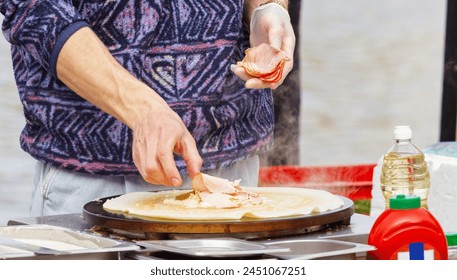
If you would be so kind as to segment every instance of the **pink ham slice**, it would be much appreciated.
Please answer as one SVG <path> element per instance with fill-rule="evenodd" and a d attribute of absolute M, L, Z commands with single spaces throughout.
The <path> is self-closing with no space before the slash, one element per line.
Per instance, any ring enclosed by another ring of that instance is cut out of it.
<path fill-rule="evenodd" d="M 198 173 L 192 180 L 192 188 L 199 197 L 201 201 L 209 204 L 217 208 L 235 208 L 241 206 L 242 202 L 248 201 L 254 204 L 260 204 L 262 200 L 257 193 L 242 191 L 239 185 L 241 180 L 236 180 L 232 182 L 226 179 L 216 177 L 201 173 Z"/>
<path fill-rule="evenodd" d="M 201 192 L 200 191 L 199 196 L 202 201 L 212 205 L 218 208 L 236 208 L 240 206 L 240 205 L 232 195 L 220 193 Z"/>
<path fill-rule="evenodd" d="M 285 62 L 291 59 L 287 56 L 285 52 L 272 46 L 272 45 L 264 43 L 260 45 L 252 48 L 247 49 L 245 52 L 246 55 L 243 60 L 237 63 L 238 66 L 243 67 L 248 74 L 252 76 L 257 77 L 263 81 L 272 82 L 277 82 L 281 80 L 284 69 Z"/>
<path fill-rule="evenodd" d="M 196 191 L 205 192 L 203 191 L 208 191 L 212 193 L 220 193 L 233 194 L 237 191 L 233 183 L 226 179 L 216 177 L 201 173 L 198 173 L 192 180 L 192 188 Z"/>

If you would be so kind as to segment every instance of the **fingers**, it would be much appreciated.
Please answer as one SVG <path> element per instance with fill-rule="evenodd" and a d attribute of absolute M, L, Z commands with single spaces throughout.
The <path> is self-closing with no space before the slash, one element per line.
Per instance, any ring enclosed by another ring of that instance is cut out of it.
<path fill-rule="evenodd" d="M 165 184 L 170 185 L 177 187 L 182 184 L 182 180 L 178 170 L 175 163 L 173 151 L 176 144 L 174 139 L 169 138 L 161 139 L 158 144 L 158 148 L 156 153 L 158 162 L 160 166 L 163 171 Z"/>
<path fill-rule="evenodd" d="M 278 49 L 282 49 L 283 46 L 283 42 L 284 32 L 283 28 L 277 27 L 273 28 L 270 28 L 270 29 L 268 33 L 268 42 L 274 47 Z"/>
<path fill-rule="evenodd" d="M 181 149 L 179 152 L 186 163 L 187 170 L 190 177 L 191 178 L 193 178 L 196 174 L 200 173 L 201 167 L 203 162 L 201 157 L 199 154 L 195 141 L 192 136 L 188 132 L 188 136 L 185 138 L 183 140 L 180 147 Z"/>
<path fill-rule="evenodd" d="M 288 74 L 292 71 L 293 67 L 293 63 L 295 46 L 296 41 L 294 33 L 292 28 L 293 27 L 289 26 L 284 28 L 286 29 L 281 31 L 276 30 L 272 30 L 269 34 L 269 38 L 272 45 L 284 51 L 290 60 L 286 61 L 283 72 L 282 77 L 280 81 L 271 85 L 271 89 L 275 89 L 281 85 L 284 81 Z"/>
<path fill-rule="evenodd" d="M 155 137 L 143 138 L 144 145 L 134 145 L 134 155 L 133 159 L 140 173 L 145 181 L 152 184 L 179 187 L 182 183 L 182 179 L 176 165 L 173 152 L 175 144 L 174 139 L 163 137 L 157 134 Z"/>
<path fill-rule="evenodd" d="M 253 78 L 248 80 L 247 80 L 245 84 L 245 87 L 251 89 L 257 89 L 270 88 L 271 84 L 272 83 L 266 82 L 258 78 Z"/>
<path fill-rule="evenodd" d="M 288 73 L 292 70 L 293 64 L 294 63 L 288 63 L 292 61 L 288 61 L 285 65 L 285 66 L 282 79 L 278 82 L 272 83 L 264 81 L 259 78 L 254 77 L 246 73 L 244 69 L 243 68 L 236 65 L 231 65 L 231 68 L 235 75 L 236 75 L 241 79 L 245 81 L 245 87 L 251 89 L 262 89 L 266 88 L 275 89 L 280 85 L 282 84 L 284 80 Z"/>
<path fill-rule="evenodd" d="M 136 126 L 134 130 L 132 150 L 133 156 L 133 160 L 144 180 L 152 184 L 178 187 L 182 184 L 182 180 L 174 158 L 174 153 L 182 154 L 183 158 L 188 166 L 189 175 L 193 176 L 199 172 L 202 164 L 202 160 L 198 152 L 195 141 L 178 115 L 170 110 L 166 112 L 160 112 L 161 118 L 150 115 L 144 118 L 145 120 Z"/>
<path fill-rule="evenodd" d="M 157 185 L 173 185 L 171 181 L 167 179 L 159 159 L 159 156 L 154 156 L 157 155 L 158 147 L 159 143 L 158 138 L 154 137 L 147 137 L 141 130 L 134 134 L 133 147 L 133 160 L 138 170 L 146 182 Z"/>
<path fill-rule="evenodd" d="M 158 143 L 160 144 L 157 152 L 157 156 L 166 179 L 171 180 L 171 184 L 176 187 L 180 186 L 183 183 L 174 160 L 174 153 L 180 154 L 185 162 L 190 178 L 192 178 L 199 173 L 202 165 L 202 159 L 199 154 L 195 141 L 190 133 L 186 130 L 181 138 L 176 142 L 171 140 L 167 141 L 167 139 L 173 139 L 171 136 Z"/>
<path fill-rule="evenodd" d="M 286 52 L 287 56 L 292 59 L 293 59 L 294 52 L 296 43 L 296 40 L 293 30 L 287 33 L 290 34 L 282 38 L 282 43 L 281 41 L 280 49 L 281 49 Z"/>
<path fill-rule="evenodd" d="M 245 81 L 249 80 L 250 79 L 254 77 L 250 75 L 244 70 L 244 68 L 239 66 L 235 64 L 231 64 L 230 67 L 231 71 L 237 76 L 241 79 Z"/>
<path fill-rule="evenodd" d="M 230 67 L 234 74 L 246 82 L 244 87 L 251 89 L 259 89 L 268 88 L 270 87 L 270 83 L 263 81 L 260 79 L 250 75 L 246 73 L 246 72 L 243 67 L 238 66 L 234 64 L 233 63 Z"/>
<path fill-rule="evenodd" d="M 141 132 L 137 132 L 139 133 L 134 133 L 133 144 L 132 148 L 133 152 L 133 161 L 139 172 L 145 181 L 149 183 L 159 185 L 163 180 L 163 176 L 160 175 L 164 173 L 163 172 L 160 166 L 155 159 L 155 157 L 148 157 L 143 155 L 148 154 L 155 154 L 154 150 L 157 144 L 152 141 L 147 141 Z"/>

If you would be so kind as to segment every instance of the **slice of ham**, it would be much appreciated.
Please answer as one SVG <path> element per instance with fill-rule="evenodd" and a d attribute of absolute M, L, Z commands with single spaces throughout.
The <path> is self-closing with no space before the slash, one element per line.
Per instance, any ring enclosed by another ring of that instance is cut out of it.
<path fill-rule="evenodd" d="M 196 191 L 202 192 L 207 191 L 213 193 L 221 193 L 232 194 L 236 193 L 237 189 L 235 187 L 235 183 L 225 179 L 208 175 L 203 173 L 198 173 L 192 180 L 192 188 Z M 239 185 L 239 180 L 237 180 Z"/>
<path fill-rule="evenodd" d="M 243 191 L 239 185 L 241 180 L 230 181 L 226 179 L 208 175 L 203 173 L 198 173 L 192 180 L 192 187 L 196 195 L 198 195 L 201 201 L 217 208 L 234 208 L 239 207 L 243 204 L 247 203 L 256 204 L 260 204 L 262 200 L 257 193 Z"/>
<path fill-rule="evenodd" d="M 285 52 L 272 46 L 272 45 L 264 43 L 260 45 L 252 48 L 247 49 L 245 52 L 246 55 L 242 61 L 237 62 L 237 65 L 244 68 L 247 73 L 252 76 L 257 77 L 263 81 L 272 82 L 276 82 L 281 81 L 286 61 L 291 60 L 287 56 Z"/>
<path fill-rule="evenodd" d="M 237 201 L 232 195 L 220 193 L 201 192 L 200 191 L 199 196 L 201 200 L 202 201 L 218 208 L 236 208 L 240 206 L 240 205 Z"/>
<path fill-rule="evenodd" d="M 241 191 L 237 193 L 237 195 L 238 199 L 242 201 L 249 201 L 253 204 L 259 204 L 263 201 L 260 197 L 258 193 Z"/>

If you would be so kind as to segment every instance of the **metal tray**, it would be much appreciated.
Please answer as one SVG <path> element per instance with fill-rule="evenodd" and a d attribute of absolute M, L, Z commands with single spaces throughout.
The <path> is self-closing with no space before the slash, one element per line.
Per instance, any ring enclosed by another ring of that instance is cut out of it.
<path fill-rule="evenodd" d="M 375 250 L 376 248 L 372 246 L 364 244 L 342 241 L 324 239 L 326 240 L 315 239 L 317 240 L 309 239 L 297 239 L 293 240 L 284 240 L 265 242 L 262 244 L 285 247 L 291 249 L 287 252 L 271 253 L 270 255 L 277 257 L 280 259 L 295 259 L 299 260 L 322 259 L 356 259 L 357 253 L 363 253 L 369 251 Z"/>
<path fill-rule="evenodd" d="M 199 257 L 234 257 L 264 254 L 283 253 L 291 250 L 287 247 L 282 247 L 230 238 L 221 238 L 217 239 L 202 239 L 180 240 L 147 241 L 136 242 L 136 244 L 155 251 L 163 251 Z"/>
<path fill-rule="evenodd" d="M 33 252 L 11 247 L 10 246 L 2 245 L 2 242 L 0 242 L 0 259 L 6 259 L 25 258 L 29 258 L 35 256 L 35 254 Z"/>
<path fill-rule="evenodd" d="M 37 258 L 44 259 L 112 259 L 119 258 L 120 252 L 138 250 L 140 247 L 133 243 L 116 240 L 85 233 L 76 231 L 61 227 L 45 225 L 20 225 L 18 226 L 12 226 L 0 227 L 0 238 L 4 240 L 3 245 L 0 239 L 0 259 L 22 258 L 31 259 Z M 44 253 L 46 249 L 51 249 Z M 8 239 L 12 240 L 10 243 Z"/>

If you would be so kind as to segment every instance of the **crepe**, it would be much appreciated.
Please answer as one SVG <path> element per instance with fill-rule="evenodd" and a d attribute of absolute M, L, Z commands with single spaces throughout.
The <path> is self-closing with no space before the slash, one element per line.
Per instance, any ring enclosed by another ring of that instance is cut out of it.
<path fill-rule="evenodd" d="M 341 198 L 326 191 L 311 189 L 279 187 L 257 188 L 241 187 L 242 191 L 258 193 L 262 201 L 260 204 L 245 204 L 235 208 L 218 208 L 211 205 L 200 202 L 197 196 L 192 194 L 186 199 L 180 200 L 175 197 L 191 192 L 188 190 L 175 190 L 156 192 L 136 192 L 128 193 L 106 201 L 102 207 L 107 211 L 115 213 L 124 213 L 145 219 L 197 220 L 235 220 L 243 218 L 252 218 L 261 219 L 303 215 L 314 213 L 319 213 L 335 209 L 342 207 L 344 203 Z"/>

